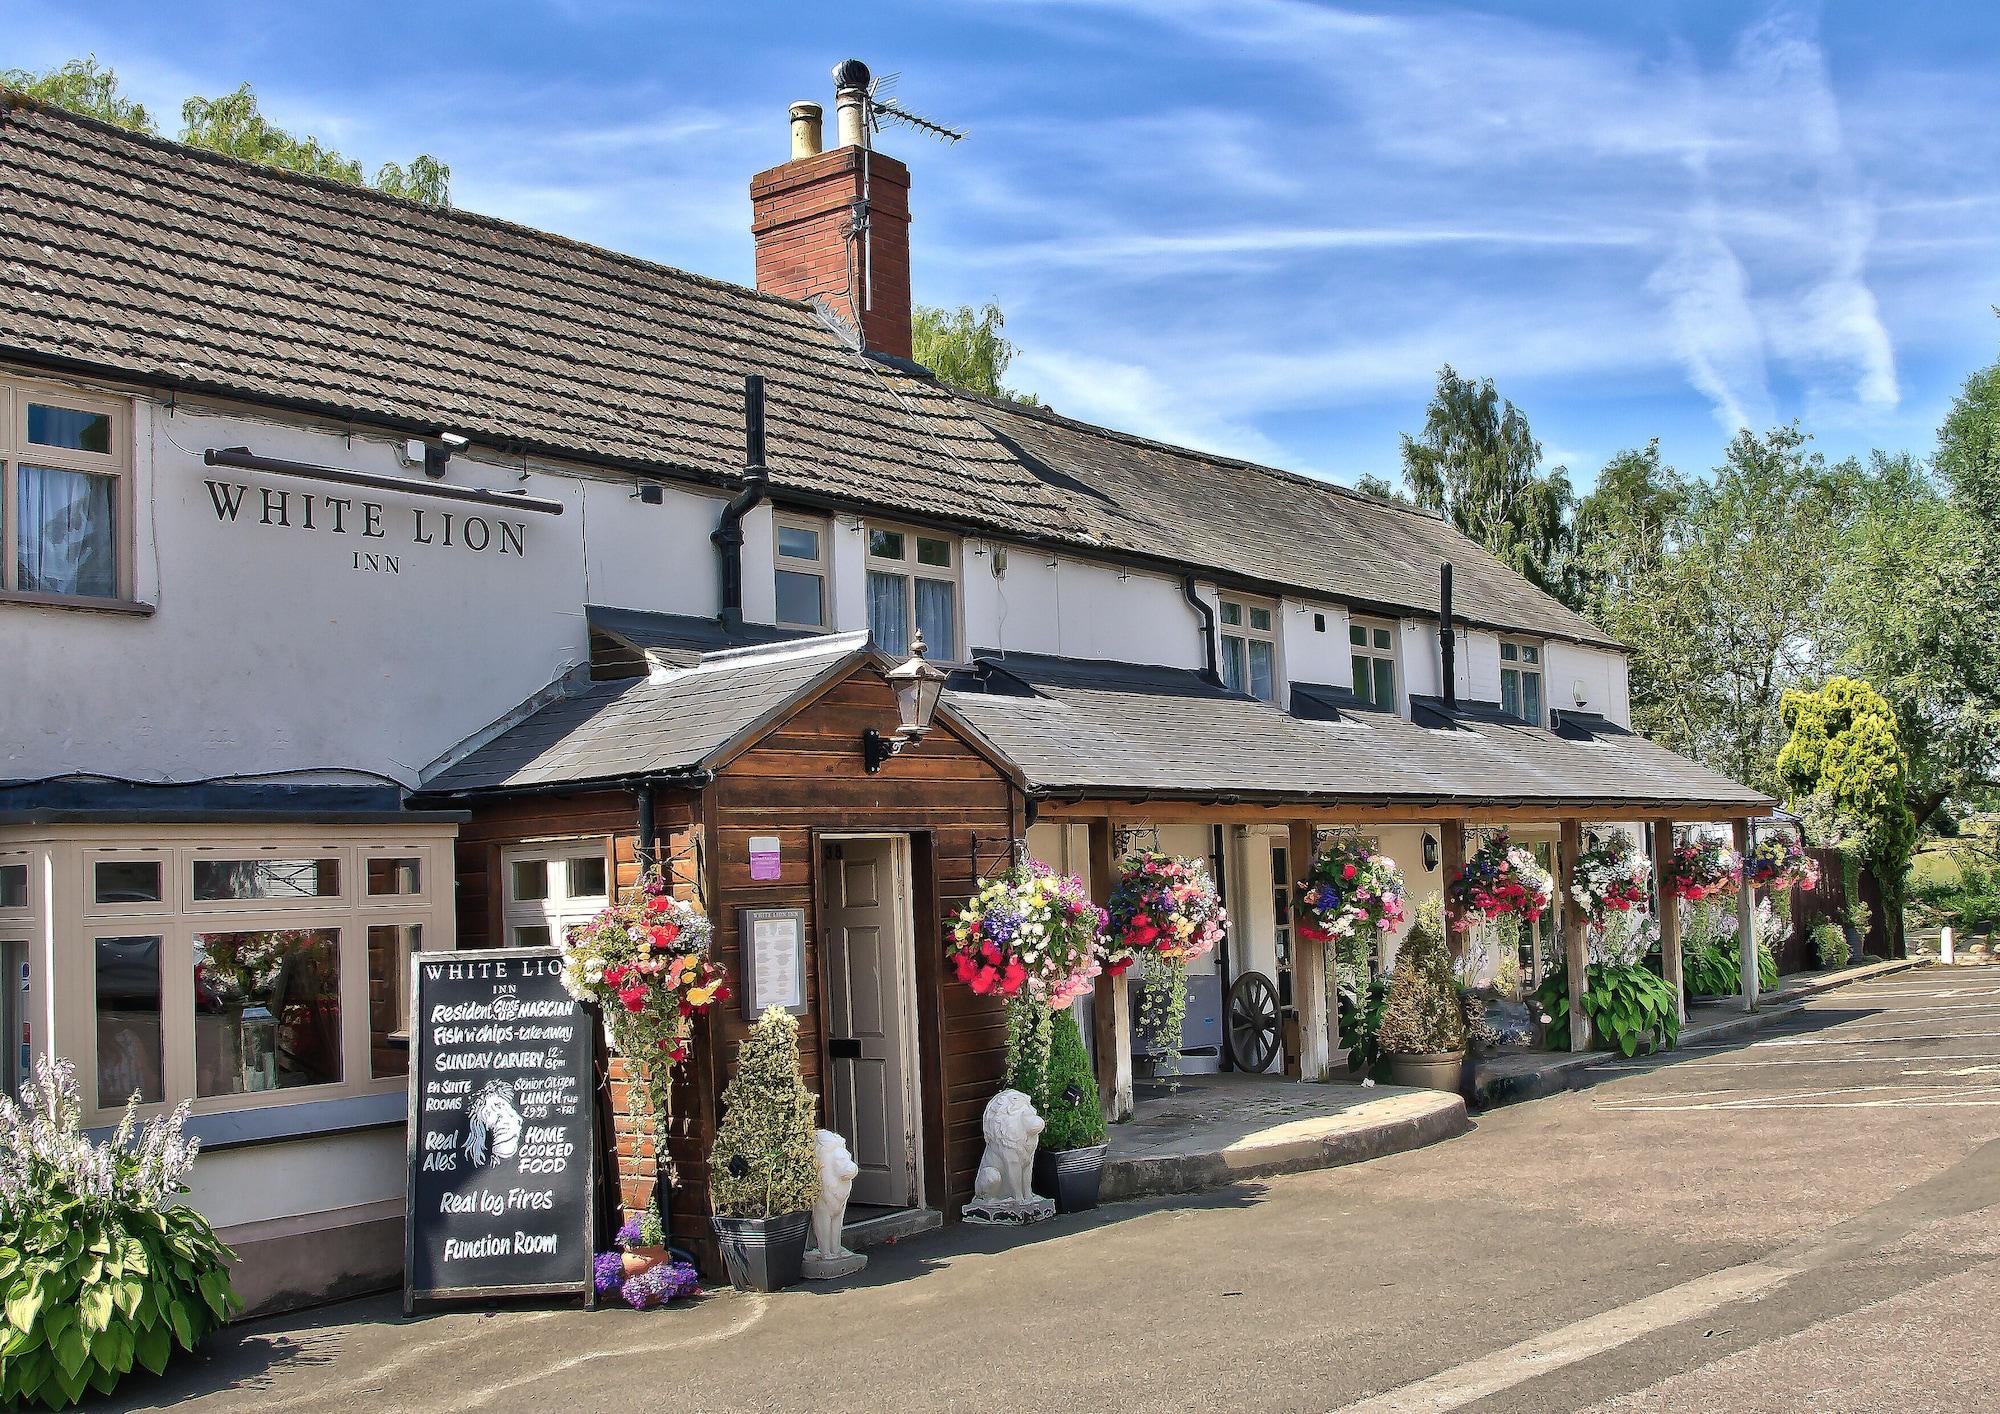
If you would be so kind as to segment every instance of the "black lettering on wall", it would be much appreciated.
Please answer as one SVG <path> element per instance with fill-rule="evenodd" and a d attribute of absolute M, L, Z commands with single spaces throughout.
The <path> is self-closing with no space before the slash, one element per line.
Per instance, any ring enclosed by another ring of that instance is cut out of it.
<path fill-rule="evenodd" d="M 205 482 L 218 520 L 235 522 L 248 487 L 242 484 L 220 483 L 210 480 Z"/>

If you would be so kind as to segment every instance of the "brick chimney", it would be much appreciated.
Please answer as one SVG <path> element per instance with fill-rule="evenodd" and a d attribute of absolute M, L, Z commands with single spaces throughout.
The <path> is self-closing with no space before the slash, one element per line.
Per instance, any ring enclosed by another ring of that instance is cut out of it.
<path fill-rule="evenodd" d="M 905 164 L 870 149 L 868 69 L 856 59 L 836 68 L 839 147 L 821 152 L 821 110 L 816 103 L 794 103 L 791 114 L 792 160 L 756 175 L 751 182 L 756 285 L 760 291 L 798 299 L 822 298 L 858 331 L 865 349 L 909 359 L 912 352 L 908 190 L 911 177 Z"/>

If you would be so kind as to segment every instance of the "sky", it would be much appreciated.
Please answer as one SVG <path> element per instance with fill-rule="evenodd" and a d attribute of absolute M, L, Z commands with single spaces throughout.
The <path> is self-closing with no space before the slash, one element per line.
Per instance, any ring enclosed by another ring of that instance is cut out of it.
<path fill-rule="evenodd" d="M 787 156 L 789 102 L 831 99 L 830 67 L 849 56 L 896 75 L 900 102 L 968 133 L 956 146 L 893 127 L 877 143 L 912 167 L 914 296 L 928 305 L 999 303 L 1021 353 L 1007 379 L 1075 417 L 1340 480 L 1399 474 L 1398 433 L 1419 431 L 1440 364 L 1493 380 L 1582 487 L 1610 455 L 1654 438 L 1684 472 L 1712 467 L 1735 429 L 1799 420 L 1829 456 L 1929 449 L 1964 377 L 2000 353 L 2000 5 L 1978 3 L 1343 5 L 1304 0 L 985 0 L 647 5 L 636 0 L 345 0 L 341 2 L 0 0 L 0 67 L 37 69 L 93 52 L 173 131 L 182 98 L 254 83 L 267 117 L 374 166 L 426 151 L 451 164 L 453 203 L 727 280 L 751 281 L 748 178 Z"/>

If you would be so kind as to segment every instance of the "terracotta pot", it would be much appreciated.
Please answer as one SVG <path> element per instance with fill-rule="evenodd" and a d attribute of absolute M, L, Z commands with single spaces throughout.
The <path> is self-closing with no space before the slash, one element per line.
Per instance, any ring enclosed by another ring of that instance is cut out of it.
<path fill-rule="evenodd" d="M 664 1246 L 643 1246 L 624 1249 L 621 1258 L 623 1271 L 627 1278 L 639 1275 L 655 1266 L 670 1260 L 670 1254 Z"/>
<path fill-rule="evenodd" d="M 1465 1051 L 1388 1056 L 1390 1084 L 1438 1090 L 1456 1093 L 1462 1093 Z"/>

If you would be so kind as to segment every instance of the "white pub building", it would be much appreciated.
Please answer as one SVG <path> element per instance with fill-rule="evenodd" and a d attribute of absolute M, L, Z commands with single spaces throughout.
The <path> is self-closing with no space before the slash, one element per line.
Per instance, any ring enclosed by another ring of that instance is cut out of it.
<path fill-rule="evenodd" d="M 998 1010 L 941 979 L 942 924 L 1015 842 L 1108 890 L 1110 863 L 1135 840 L 1213 861 L 1235 925 L 1196 983 L 1183 1064 L 1236 1069 L 1222 1000 L 1254 977 L 1281 999 L 1286 1043 L 1261 1066 L 1319 1079 L 1333 1047 L 1315 948 L 1292 939 L 1285 897 L 1319 829 L 1351 827 L 1381 840 L 1420 895 L 1438 890 L 1475 830 L 1504 824 L 1565 862 L 1586 825 L 1644 826 L 1663 851 L 1676 821 L 1747 821 L 1770 802 L 1628 732 L 1626 651 L 1429 514 L 1308 478 L 950 390 L 910 360 L 909 170 L 868 145 L 851 88 L 827 137 L 816 104 L 793 108 L 790 159 L 750 180 L 758 289 L 727 284 L 462 211 L 428 208 L 127 133 L 0 92 L 0 1026 L 0 1083 L 50 1049 L 74 1061 L 101 1125 L 136 1094 L 148 1112 L 189 1099 L 203 1147 L 192 1199 L 240 1254 L 239 1287 L 261 1309 L 393 1284 L 401 1265 L 409 953 L 539 943 L 595 910 L 648 859 L 667 861 L 717 916 L 717 959 L 735 970 L 734 907 L 786 901 L 812 911 L 808 1075 L 888 1207 L 951 1215 L 970 1186 L 981 1106 L 999 1080 Z M 865 760 L 864 728 L 896 722 L 879 665 L 908 657 L 916 636 L 954 673 L 934 736 L 886 763 Z M 670 1219 L 683 1240 L 698 1236 L 702 1137 L 743 1020 L 713 1016 L 688 1082 L 700 1095 Z M 1133 1059 L 1118 984 L 1105 984 L 1093 1040 L 1109 1108 L 1129 1113 Z M 892 956 L 853 954 L 851 883 L 865 865 Z M 843 1040 L 861 1012 L 886 1016 L 869 1082 Z"/>

